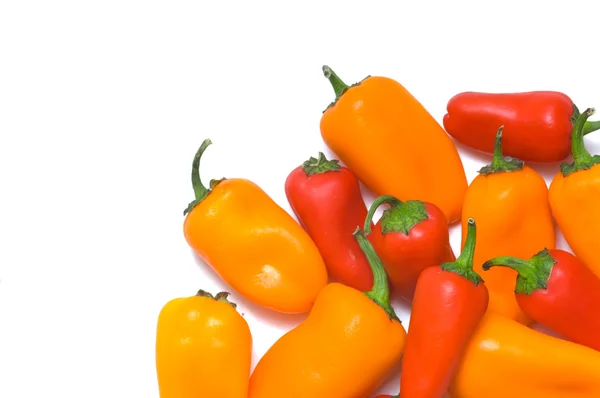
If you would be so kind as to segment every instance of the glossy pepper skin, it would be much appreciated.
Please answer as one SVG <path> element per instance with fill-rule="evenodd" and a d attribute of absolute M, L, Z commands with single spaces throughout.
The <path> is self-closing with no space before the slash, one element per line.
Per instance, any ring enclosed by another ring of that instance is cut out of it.
<path fill-rule="evenodd" d="M 212 180 L 209 189 L 202 185 L 199 174 L 199 165 L 202 154 L 212 141 L 204 140 L 193 161 L 192 181 L 196 198 L 185 211 L 184 236 L 191 248 L 226 282 L 249 300 L 270 309 L 285 313 L 304 313 L 310 310 L 320 290 L 327 284 L 328 278 L 326 267 L 316 245 L 302 227 L 258 186 L 251 181 L 239 178 Z"/>
<path fill-rule="evenodd" d="M 228 397 L 233 398 L 246 398 L 251 367 L 252 337 L 248 325 L 244 319 L 236 310 L 236 305 L 227 300 L 228 292 L 222 292 L 213 297 L 210 293 L 200 290 L 195 296 L 178 298 L 169 301 L 159 313 L 156 336 L 156 367 L 160 398 Z"/>
<path fill-rule="evenodd" d="M 555 175 L 550 185 L 549 192 L 549 201 L 553 215 L 568 244 L 576 256 L 600 278 L 600 251 L 597 246 L 600 241 L 600 190 L 600 155 L 591 156 L 585 147 L 583 137 L 584 127 L 588 117 L 594 113 L 596 109 L 590 108 L 581 114 L 574 127 L 572 137 L 573 163 L 561 165 L 561 171 Z"/>
<path fill-rule="evenodd" d="M 464 145 L 483 152 L 492 153 L 494 149 L 494 137 L 499 126 L 504 125 L 504 153 L 509 156 L 532 162 L 554 162 L 564 160 L 570 153 L 571 146 L 570 137 L 573 125 L 580 112 L 571 99 L 564 93 L 552 91 L 532 91 L 534 92 L 503 93 L 462 92 L 449 100 L 447 107 L 447 113 L 443 119 L 444 128 L 451 136 Z M 591 122 L 586 125 L 586 133 L 600 128 L 600 122 Z"/>
<path fill-rule="evenodd" d="M 356 84 L 349 87 L 328 67 L 324 66 L 322 70 L 333 86 L 336 96 L 335 101 L 324 111 L 320 124 L 322 138 L 328 146 L 358 177 L 366 186 L 378 196 L 391 195 L 403 201 L 418 200 L 435 204 L 443 211 L 449 223 L 459 222 L 462 204 L 467 182 L 461 159 L 453 142 L 440 125 L 412 94 L 396 81 L 385 77 L 368 77 Z"/>
<path fill-rule="evenodd" d="M 408 302 L 412 301 L 417 281 L 422 271 L 428 267 L 456 260 L 449 241 L 448 222 L 443 212 L 436 206 L 430 203 L 414 200 L 403 202 L 392 196 L 379 196 L 373 203 L 364 222 L 364 229 L 383 263 L 389 278 L 393 293 Z M 372 228 L 372 217 L 379 207 L 384 204 L 390 204 L 379 220 Z"/>
<path fill-rule="evenodd" d="M 452 398 L 586 398 L 600 397 L 600 353 L 587 347 L 541 333 L 517 322 L 493 313 L 487 313 L 470 341 L 449 391 Z"/>
<path fill-rule="evenodd" d="M 486 311 L 489 298 L 488 291 L 482 279 L 473 269 L 473 256 L 475 248 L 476 232 L 475 220 L 470 219 L 469 224 L 469 232 L 463 251 L 456 261 L 425 269 L 418 280 L 413 303 L 410 323 L 402 366 L 400 398 L 440 398 L 444 396 L 451 382 L 464 350 Z"/>
<path fill-rule="evenodd" d="M 467 220 L 472 217 L 478 221 L 478 244 L 475 250 L 474 268 L 479 274 L 483 273 L 482 264 L 491 258 L 504 255 L 528 258 L 545 247 L 551 249 L 555 248 L 555 227 L 548 201 L 548 190 L 545 180 L 534 170 L 518 159 L 503 158 L 503 129 L 499 128 L 495 140 L 495 153 L 491 164 L 481 169 L 468 188 L 463 209 L 462 240 L 464 245 L 467 233 Z M 490 292 L 489 310 L 526 324 L 532 322 L 518 306 L 514 293 L 514 285 L 517 274 L 514 270 L 497 267 L 485 273 L 486 285 Z"/>
<path fill-rule="evenodd" d="M 387 278 L 380 260 L 362 231 L 358 228 L 354 234 L 372 267 L 374 276 L 374 284 L 372 290 L 366 293 L 336 282 L 330 284 L 323 289 L 307 319 L 276 341 L 259 361 L 250 379 L 249 398 L 279 398 L 284 396 L 292 398 L 321 397 L 368 397 L 372 395 L 402 357 L 406 334 L 405 330 L 389 303 L 389 295 Z"/>
<path fill-rule="evenodd" d="M 515 290 L 516 298 L 521 309 L 532 319 L 542 324 L 571 341 L 600 351 L 600 279 L 576 257 L 571 253 L 561 250 L 550 250 L 544 249 L 529 259 L 523 259 L 512 257 L 499 257 L 486 261 L 483 266 L 484 271 L 496 266 L 508 267 L 514 269 L 518 274 Z"/>
<path fill-rule="evenodd" d="M 338 160 L 328 160 L 321 151 L 317 158 L 312 157 L 292 171 L 288 176 L 285 183 L 285 190 L 288 201 L 301 224 L 316 244 L 326 264 L 330 276 L 334 280 L 362 291 L 369 291 L 373 285 L 373 276 L 369 263 L 352 235 L 358 226 L 362 225 L 367 214 L 367 209 L 362 197 L 358 180 L 352 171 L 345 167 L 340 166 Z"/>

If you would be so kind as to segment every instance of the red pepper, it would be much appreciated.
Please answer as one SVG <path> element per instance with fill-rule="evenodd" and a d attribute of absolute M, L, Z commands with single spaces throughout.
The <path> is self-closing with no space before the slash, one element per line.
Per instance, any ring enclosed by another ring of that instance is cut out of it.
<path fill-rule="evenodd" d="M 531 318 L 556 332 L 571 341 L 600 351 L 600 279 L 574 255 L 568 252 L 557 249 L 552 250 L 544 249 L 527 260 L 513 257 L 497 257 L 486 261 L 483 265 L 483 269 L 487 270 L 494 266 L 502 266 L 512 268 L 518 272 L 515 291 L 517 301 L 522 310 Z"/>
<path fill-rule="evenodd" d="M 378 395 L 374 398 L 399 398 L 399 395 L 395 395 L 393 396 L 389 394 L 382 394 Z"/>
<path fill-rule="evenodd" d="M 319 153 L 318 159 L 312 157 L 290 173 L 285 183 L 285 190 L 288 201 L 300 222 L 316 244 L 326 264 L 329 273 L 332 278 L 346 285 L 362 291 L 370 291 L 373 285 L 373 276 L 370 265 L 353 235 L 356 228 L 362 225 L 367 214 L 367 209 L 362 197 L 358 180 L 354 173 L 345 167 L 341 167 L 338 160 L 328 160 L 323 153 Z"/>
<path fill-rule="evenodd" d="M 377 198 L 373 203 L 365 220 L 364 228 L 365 234 L 370 234 L 369 238 L 383 262 L 393 291 L 403 299 L 410 302 L 413 297 L 416 284 L 420 274 L 425 268 L 447 262 L 454 261 L 455 257 L 449 242 L 449 233 L 447 219 L 442 211 L 433 204 L 416 200 L 411 200 L 404 202 L 392 196 L 385 195 Z M 378 207 L 383 204 L 390 204 L 389 208 L 385 210 L 379 220 L 371 230 L 372 218 Z"/>
<path fill-rule="evenodd" d="M 579 111 L 571 99 L 563 93 L 552 91 L 535 91 L 518 93 L 495 93 L 463 92 L 450 99 L 447 106 L 447 113 L 443 119 L 444 127 L 449 134 L 461 143 L 474 149 L 493 154 L 495 134 L 500 126 L 504 126 L 503 139 L 503 151 L 505 155 L 532 162 L 554 162 L 562 160 L 571 154 L 571 134 L 575 121 L 579 115 Z M 600 129 L 600 121 L 586 123 L 585 134 Z"/>
<path fill-rule="evenodd" d="M 468 233 L 462 252 L 455 262 L 450 262 L 425 269 L 419 278 L 416 288 L 402 366 L 400 398 L 440 398 L 446 393 L 457 369 L 462 355 L 471 337 L 486 312 L 489 298 L 488 291 L 482 279 L 473 269 L 473 259 L 476 236 L 476 228 L 474 219 L 468 219 Z"/>

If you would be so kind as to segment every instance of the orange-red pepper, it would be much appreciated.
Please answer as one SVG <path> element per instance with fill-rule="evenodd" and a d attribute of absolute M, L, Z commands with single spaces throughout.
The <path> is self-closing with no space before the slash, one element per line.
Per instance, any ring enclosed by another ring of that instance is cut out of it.
<path fill-rule="evenodd" d="M 561 171 L 556 174 L 549 187 L 549 201 L 554 218 L 566 241 L 576 256 L 600 278 L 600 251 L 597 246 L 600 240 L 600 155 L 591 155 L 585 147 L 583 136 L 587 119 L 594 113 L 596 109 L 590 108 L 581 114 L 577 120 L 573 129 L 572 140 L 573 162 L 561 164 Z"/>
<path fill-rule="evenodd" d="M 551 249 L 555 247 L 555 229 L 548 201 L 548 189 L 544 179 L 534 170 L 518 159 L 509 159 L 502 156 L 502 131 L 501 127 L 496 134 L 494 156 L 491 164 L 482 168 L 468 188 L 463 209 L 462 240 L 464 245 L 468 232 L 467 222 L 469 218 L 476 218 L 478 225 L 478 243 L 475 251 L 474 270 L 483 276 L 482 264 L 491 258 L 506 255 L 527 258 L 538 252 L 545 247 Z M 485 272 L 484 279 L 490 295 L 488 310 L 500 314 L 528 325 L 531 321 L 518 306 L 514 293 L 514 287 L 517 274 L 514 270 L 498 267 Z"/>
<path fill-rule="evenodd" d="M 227 300 L 229 293 L 222 292 L 213 297 L 210 293 L 200 290 L 195 296 L 172 299 L 164 306 L 159 314 L 156 335 L 156 368 L 160 398 L 185 398 L 210 397 L 247 398 L 248 386 L 251 366 L 252 336 L 247 322 L 236 310 L 236 305 Z"/>
<path fill-rule="evenodd" d="M 321 119 L 320 127 L 323 140 L 329 147 L 358 177 L 364 184 L 378 196 L 391 195 L 403 201 L 416 200 L 433 203 L 443 211 L 449 223 L 459 222 L 467 181 L 461 159 L 453 142 L 440 125 L 412 94 L 396 81 L 385 77 L 368 77 L 356 84 L 348 87 L 328 66 L 323 66 L 324 73 L 333 86 L 337 98 L 325 111 Z"/>
<path fill-rule="evenodd" d="M 372 290 L 366 293 L 336 282 L 328 284 L 321 292 L 307 319 L 275 342 L 257 363 L 250 380 L 248 398 L 315 397 L 363 398 L 372 395 L 402 356 L 406 333 L 389 302 L 389 294 L 387 278 L 382 264 L 374 249 L 361 230 L 357 229 L 355 236 L 373 269 L 374 281 Z"/>
<path fill-rule="evenodd" d="M 257 185 L 248 179 L 235 178 L 212 181 L 209 189 L 200 182 L 199 169 L 200 159 L 205 149 L 211 144 L 211 140 L 205 140 L 195 155 L 192 170 L 192 182 L 196 196 L 185 211 L 184 233 L 186 241 L 203 260 L 208 264 L 233 288 L 251 301 L 271 309 L 286 313 L 302 313 L 310 310 L 318 294 L 328 281 L 327 269 L 317 247 L 305 230 Z"/>

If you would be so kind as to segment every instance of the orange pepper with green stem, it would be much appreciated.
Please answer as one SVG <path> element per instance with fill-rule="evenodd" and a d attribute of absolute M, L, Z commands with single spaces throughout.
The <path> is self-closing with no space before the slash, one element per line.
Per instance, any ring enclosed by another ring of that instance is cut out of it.
<path fill-rule="evenodd" d="M 236 310 L 236 304 L 228 301 L 228 292 L 222 292 L 213 297 L 210 293 L 200 290 L 195 296 L 178 298 L 169 301 L 161 310 L 158 319 L 156 335 L 156 368 L 160 398 L 185 398 L 210 397 L 246 398 L 250 373 L 252 349 L 252 336 L 246 321 Z"/>
<path fill-rule="evenodd" d="M 502 157 L 502 127 L 497 132 L 493 159 L 491 164 L 482 168 L 468 187 L 463 208 L 462 238 L 463 246 L 467 236 L 469 217 L 478 221 L 478 243 L 475 250 L 474 270 L 483 276 L 483 263 L 492 258 L 500 256 L 512 256 L 522 258 L 529 258 L 544 248 L 554 249 L 555 245 L 555 229 L 548 201 L 548 189 L 544 179 L 534 170 L 518 159 Z M 528 325 L 531 321 L 519 307 L 514 294 L 514 289 L 517 272 L 511 269 L 498 267 L 485 272 L 485 282 L 490 294 L 488 311 L 495 312 Z"/>
<path fill-rule="evenodd" d="M 467 180 L 461 159 L 453 142 L 440 125 L 412 94 L 396 81 L 385 77 L 369 77 L 351 86 L 346 85 L 328 66 L 322 69 L 334 88 L 336 99 L 323 113 L 320 124 L 321 135 L 327 145 L 358 177 L 366 186 L 378 196 L 391 195 L 402 201 L 415 200 L 432 203 L 442 210 L 450 224 L 460 221 L 462 203 L 467 186 Z"/>
<path fill-rule="evenodd" d="M 576 256 L 600 278 L 600 252 L 597 245 L 600 239 L 600 155 L 591 155 L 584 146 L 585 125 L 589 117 L 595 113 L 595 109 L 589 108 L 579 116 L 573 129 L 572 138 L 573 163 L 565 163 L 561 165 L 561 171 L 557 173 L 550 184 L 549 195 L 550 204 L 554 218 L 566 241 Z"/>
<path fill-rule="evenodd" d="M 401 358 L 406 337 L 406 331 L 389 302 L 389 291 L 387 277 L 382 264 L 373 247 L 358 227 L 354 235 L 372 268 L 374 281 L 372 289 L 367 293 L 336 282 L 328 284 L 320 293 L 307 319 L 275 342 L 258 362 L 250 379 L 248 398 L 265 398 L 352 397 L 361 398 L 371 396 Z"/>
<path fill-rule="evenodd" d="M 184 235 L 188 244 L 223 280 L 252 302 L 283 313 L 304 313 L 310 310 L 319 292 L 328 283 L 328 274 L 319 250 L 306 231 L 256 184 L 246 179 L 232 178 L 212 181 L 208 189 L 200 182 L 199 167 L 201 156 L 212 141 L 206 139 L 195 154 L 192 169 L 192 183 L 196 197 L 185 210 Z"/>

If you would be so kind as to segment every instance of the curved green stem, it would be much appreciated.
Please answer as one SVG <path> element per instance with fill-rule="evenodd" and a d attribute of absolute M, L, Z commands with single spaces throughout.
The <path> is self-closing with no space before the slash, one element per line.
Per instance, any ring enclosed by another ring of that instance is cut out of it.
<path fill-rule="evenodd" d="M 486 261 L 482 266 L 483 270 L 487 271 L 493 267 L 497 266 L 510 268 L 514 270 L 518 273 L 515 290 L 516 293 L 531 294 L 534 290 L 541 289 L 546 289 L 548 280 L 553 267 L 556 262 L 546 248 L 527 260 L 510 256 L 499 256 Z"/>
<path fill-rule="evenodd" d="M 396 198 L 392 196 L 388 195 L 377 197 L 370 207 L 366 218 L 364 224 L 364 231 L 367 235 L 371 233 L 372 229 L 371 230 L 372 219 L 375 213 L 379 207 L 383 204 L 390 204 L 391 206 L 402 205 L 403 202 Z"/>
<path fill-rule="evenodd" d="M 381 260 L 373 247 L 361 229 L 357 228 L 353 234 L 370 265 L 373 273 L 374 282 L 371 291 L 364 293 L 385 311 L 391 319 L 394 319 L 400 322 L 393 308 L 390 304 L 389 297 L 389 285 L 387 275 Z"/>
<path fill-rule="evenodd" d="M 583 128 L 583 135 L 586 135 L 592 132 L 596 131 L 600 129 L 600 121 L 586 121 Z"/>
<path fill-rule="evenodd" d="M 505 158 L 503 155 L 502 147 L 503 125 L 497 131 L 495 139 L 494 149 L 492 163 L 489 165 L 485 166 L 479 170 L 479 174 L 489 174 L 501 172 L 508 172 L 520 170 L 523 168 L 524 162 L 518 159 L 512 158 Z"/>
<path fill-rule="evenodd" d="M 574 125 L 571 139 L 572 139 L 571 145 L 572 147 L 573 163 L 565 163 L 561 164 L 561 171 L 565 177 L 575 172 L 588 169 L 594 165 L 600 163 L 600 156 L 597 155 L 593 156 L 589 153 L 585 147 L 584 140 L 584 127 L 589 117 L 595 113 L 595 108 L 588 108 L 579 115 Z"/>
<path fill-rule="evenodd" d="M 188 214 L 195 206 L 199 203 L 210 193 L 210 189 L 204 186 L 201 181 L 200 175 L 200 171 L 199 167 L 201 158 L 204 152 L 212 142 L 210 139 L 205 139 L 197 151 L 194 157 L 192 167 L 191 177 L 193 189 L 195 194 L 195 198 L 188 206 L 184 211 L 184 215 Z"/>
<path fill-rule="evenodd" d="M 380 221 L 381 230 L 383 234 L 394 232 L 398 232 L 409 235 L 413 227 L 425 220 L 429 218 L 426 206 L 422 201 L 416 200 L 410 200 L 403 202 L 397 198 L 389 195 L 385 195 L 377 198 L 372 204 L 366 217 L 364 227 L 365 233 L 369 234 L 371 231 L 372 218 L 378 207 L 383 204 L 390 204 L 390 207 L 383 212 Z"/>
<path fill-rule="evenodd" d="M 334 90 L 336 96 L 336 100 L 350 87 L 341 80 L 335 72 L 328 66 L 325 64 L 322 68 L 324 76 L 329 80 Z"/>
<path fill-rule="evenodd" d="M 475 272 L 473 267 L 476 239 L 476 224 L 474 219 L 470 218 L 468 221 L 468 225 L 467 236 L 462 251 L 457 259 L 453 262 L 442 263 L 442 269 L 445 271 L 454 272 L 466 278 L 476 285 L 484 281 L 483 280 L 480 275 Z"/>

